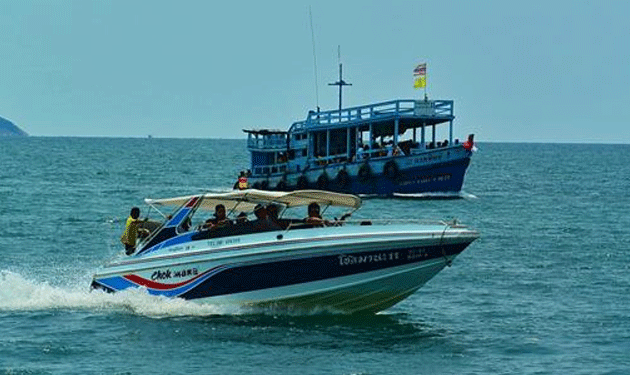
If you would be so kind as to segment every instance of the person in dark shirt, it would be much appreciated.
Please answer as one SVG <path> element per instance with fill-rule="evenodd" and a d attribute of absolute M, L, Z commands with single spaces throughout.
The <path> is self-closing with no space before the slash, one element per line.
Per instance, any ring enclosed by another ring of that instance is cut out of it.
<path fill-rule="evenodd" d="M 215 208 L 214 218 L 207 219 L 203 225 L 203 229 L 209 229 L 215 227 L 220 227 L 232 224 L 231 220 L 228 219 L 226 215 L 226 210 L 224 204 L 217 204 Z"/>

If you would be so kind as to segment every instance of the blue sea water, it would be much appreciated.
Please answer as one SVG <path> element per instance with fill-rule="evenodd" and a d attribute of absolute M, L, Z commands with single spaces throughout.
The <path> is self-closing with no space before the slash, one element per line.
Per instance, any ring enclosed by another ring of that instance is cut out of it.
<path fill-rule="evenodd" d="M 273 312 L 258 314 L 218 305 L 199 305 L 184 301 L 163 299 L 136 292 L 112 294 L 88 292 L 92 271 L 122 252 L 118 240 L 129 208 L 144 199 L 230 189 L 239 170 L 248 165 L 244 140 L 45 138 L 0 138 L 0 374 L 183 374 L 196 373 L 231 374 L 436 374 L 630 374 L 630 145 L 509 144 L 479 143 L 466 179 L 461 199 L 365 199 L 362 217 L 456 218 L 480 231 L 482 237 L 412 297 L 378 315 L 351 316 Z"/>

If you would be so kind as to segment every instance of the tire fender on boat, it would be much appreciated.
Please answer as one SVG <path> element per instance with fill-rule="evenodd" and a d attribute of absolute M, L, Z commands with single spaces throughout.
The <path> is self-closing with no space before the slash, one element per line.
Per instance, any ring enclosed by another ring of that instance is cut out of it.
<path fill-rule="evenodd" d="M 362 165 L 361 166 L 358 171 L 358 176 L 360 180 L 365 181 L 366 181 L 371 178 L 372 173 L 370 165 L 367 162 Z"/>
<path fill-rule="evenodd" d="M 299 189 L 304 189 L 308 188 L 309 183 L 307 177 L 303 174 L 298 178 L 296 188 Z"/>
<path fill-rule="evenodd" d="M 318 178 L 316 182 L 317 188 L 321 190 L 326 190 L 327 186 L 328 188 L 329 179 L 326 172 L 323 172 Z"/>
<path fill-rule="evenodd" d="M 348 173 L 345 169 L 341 169 L 338 173 L 335 179 L 337 184 L 341 187 L 344 188 L 348 186 L 350 181 L 350 178 Z"/>
<path fill-rule="evenodd" d="M 397 179 L 399 176 L 399 168 L 397 164 L 394 160 L 389 160 L 384 166 L 384 167 L 383 171 L 384 175 L 393 180 Z"/>
<path fill-rule="evenodd" d="M 279 181 L 275 188 L 275 190 L 279 191 L 283 191 L 287 190 L 287 184 L 285 180 L 286 179 L 283 179 Z"/>

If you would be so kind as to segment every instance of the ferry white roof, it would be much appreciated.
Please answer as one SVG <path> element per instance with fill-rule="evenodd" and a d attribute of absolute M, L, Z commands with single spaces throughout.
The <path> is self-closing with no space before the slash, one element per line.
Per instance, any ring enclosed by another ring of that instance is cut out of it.
<path fill-rule="evenodd" d="M 361 198 L 355 195 L 316 190 L 298 190 L 290 192 L 265 191 L 253 189 L 248 189 L 224 193 L 208 193 L 204 194 L 162 199 L 145 199 L 145 203 L 154 206 L 179 206 L 183 205 L 194 197 L 198 197 L 202 199 L 201 207 L 209 210 L 213 210 L 217 204 L 223 204 L 227 210 L 231 210 L 236 207 L 241 211 L 253 211 L 256 204 L 263 204 L 276 203 L 289 207 L 304 206 L 314 202 L 325 205 L 340 206 L 358 209 L 361 205 Z"/>

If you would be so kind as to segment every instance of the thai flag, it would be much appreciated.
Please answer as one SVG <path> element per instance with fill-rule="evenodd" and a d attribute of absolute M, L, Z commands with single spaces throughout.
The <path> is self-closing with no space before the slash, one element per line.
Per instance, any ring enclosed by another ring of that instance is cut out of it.
<path fill-rule="evenodd" d="M 421 63 L 423 64 L 419 64 L 413 71 L 413 74 L 417 76 L 418 75 L 426 75 L 426 63 Z"/>

